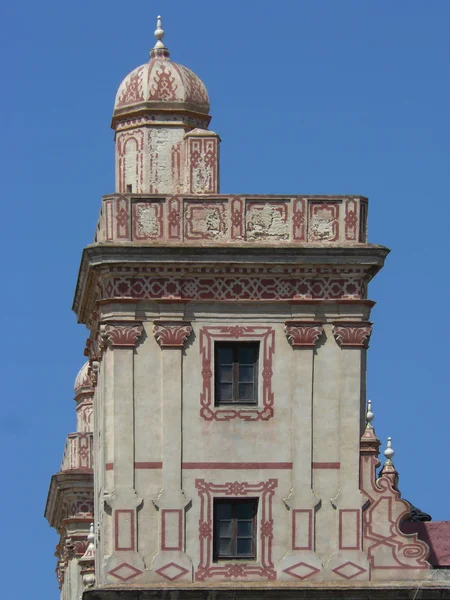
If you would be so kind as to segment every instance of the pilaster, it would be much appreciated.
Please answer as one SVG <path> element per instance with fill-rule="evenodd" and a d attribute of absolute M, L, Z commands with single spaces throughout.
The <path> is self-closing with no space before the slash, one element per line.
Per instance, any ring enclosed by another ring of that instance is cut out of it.
<path fill-rule="evenodd" d="M 292 447 L 293 465 L 291 494 L 284 501 L 290 512 L 290 550 L 279 565 L 278 576 L 279 580 L 298 581 L 311 581 L 320 579 L 322 564 L 320 557 L 315 553 L 315 522 L 316 510 L 320 500 L 314 494 L 312 488 L 312 407 L 314 351 L 318 340 L 324 331 L 321 323 L 313 322 L 287 321 L 285 325 L 286 336 L 293 349 L 293 387 L 292 410 Z"/>
<path fill-rule="evenodd" d="M 346 322 L 336 322 L 333 327 L 333 334 L 341 350 L 340 419 L 340 438 L 339 451 L 340 473 L 340 487 L 338 495 L 331 501 L 337 512 L 338 544 L 337 551 L 332 555 L 327 567 L 327 578 L 334 580 L 338 578 L 364 581 L 370 578 L 370 569 L 366 554 L 362 551 L 362 510 L 366 501 L 360 490 L 359 453 L 361 430 L 361 417 L 364 413 L 365 401 L 365 355 L 372 328 L 370 323 Z"/>
<path fill-rule="evenodd" d="M 113 449 L 112 488 L 104 493 L 105 504 L 111 509 L 112 527 L 112 554 L 105 559 L 104 575 L 106 583 L 131 580 L 140 576 L 145 570 L 144 562 L 137 549 L 137 510 L 143 500 L 136 495 L 134 484 L 134 358 L 135 348 L 143 330 L 142 324 L 134 322 L 128 323 L 107 323 L 101 326 L 102 335 L 108 349 L 105 358 L 108 363 L 112 363 L 112 368 L 109 372 L 112 376 L 112 385 L 109 390 L 113 422 Z"/>
<path fill-rule="evenodd" d="M 193 570 L 192 559 L 185 553 L 185 509 L 190 500 L 184 495 L 181 478 L 182 466 L 182 372 L 183 348 L 192 331 L 190 323 L 183 321 L 154 321 L 154 337 L 161 348 L 162 457 L 163 461 L 162 475 L 163 488 L 158 496 L 153 501 L 159 511 L 160 527 L 160 549 L 153 562 L 153 580 L 158 581 L 182 581 L 191 582 Z"/>

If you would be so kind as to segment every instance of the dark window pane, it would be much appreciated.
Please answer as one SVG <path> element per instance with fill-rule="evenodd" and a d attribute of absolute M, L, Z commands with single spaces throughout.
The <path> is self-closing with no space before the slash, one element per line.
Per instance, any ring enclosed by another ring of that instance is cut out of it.
<path fill-rule="evenodd" d="M 233 360 L 233 348 L 230 344 L 230 346 L 218 346 L 217 349 L 217 359 L 220 365 L 221 364 L 228 364 L 228 365 L 232 364 Z"/>
<path fill-rule="evenodd" d="M 229 502 L 217 502 L 215 505 L 215 510 L 216 518 L 220 520 L 223 519 L 231 519 L 232 515 L 232 504 Z"/>
<path fill-rule="evenodd" d="M 246 383 L 244 384 L 239 384 L 239 400 L 253 400 L 254 398 L 254 386 L 255 385 Z"/>
<path fill-rule="evenodd" d="M 244 383 L 247 382 L 253 383 L 254 373 L 254 367 L 253 365 L 249 366 L 245 366 L 239 365 L 239 381 Z"/>
<path fill-rule="evenodd" d="M 224 382 L 231 383 L 232 383 L 233 379 L 233 367 L 231 366 L 225 366 L 219 365 L 217 371 L 218 377 L 219 382 L 224 383 Z"/>
<path fill-rule="evenodd" d="M 238 359 L 239 363 L 246 364 L 254 364 L 256 360 L 256 347 L 253 345 L 242 344 L 244 345 L 238 346 Z"/>
<path fill-rule="evenodd" d="M 232 554 L 232 544 L 231 539 L 224 538 L 220 538 L 218 541 L 218 555 L 221 556 L 231 556 Z"/>
<path fill-rule="evenodd" d="M 249 502 L 236 502 L 236 517 L 239 519 L 251 519 L 255 516 L 256 512 L 256 503 L 253 501 Z"/>
<path fill-rule="evenodd" d="M 243 556 L 241 555 L 247 556 L 252 555 L 253 549 L 253 544 L 252 539 L 238 539 L 237 542 L 237 554 Z"/>
<path fill-rule="evenodd" d="M 220 384 L 219 387 L 219 400 L 224 401 L 233 401 L 232 384 L 224 383 L 226 384 Z"/>
<path fill-rule="evenodd" d="M 237 536 L 240 537 L 252 537 L 253 533 L 253 522 L 251 521 L 238 521 L 237 526 Z"/>
<path fill-rule="evenodd" d="M 218 525 L 218 533 L 219 537 L 231 537 L 233 533 L 233 525 L 231 520 L 227 521 L 223 520 L 225 521 L 220 521 Z"/>

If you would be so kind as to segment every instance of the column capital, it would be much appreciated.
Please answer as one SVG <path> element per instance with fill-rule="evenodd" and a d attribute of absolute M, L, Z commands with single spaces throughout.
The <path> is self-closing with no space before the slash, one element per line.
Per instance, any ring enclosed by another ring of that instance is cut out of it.
<path fill-rule="evenodd" d="M 290 344 L 294 347 L 299 347 L 314 348 L 323 331 L 323 327 L 322 323 L 317 322 L 287 321 L 285 323 L 285 333 Z"/>
<path fill-rule="evenodd" d="M 192 331 L 191 323 L 183 321 L 178 322 L 170 321 L 154 321 L 154 336 L 161 348 L 177 348 L 182 349 L 185 343 L 189 337 Z"/>
<path fill-rule="evenodd" d="M 372 331 L 372 324 L 369 322 L 335 322 L 333 325 L 333 333 L 337 343 L 343 348 L 355 347 L 358 348 L 367 348 Z"/>
<path fill-rule="evenodd" d="M 141 323 L 134 322 L 128 323 L 120 322 L 122 323 L 109 323 L 101 325 L 101 333 L 104 340 L 113 348 L 133 348 L 136 346 L 138 338 L 142 335 L 143 327 Z"/>

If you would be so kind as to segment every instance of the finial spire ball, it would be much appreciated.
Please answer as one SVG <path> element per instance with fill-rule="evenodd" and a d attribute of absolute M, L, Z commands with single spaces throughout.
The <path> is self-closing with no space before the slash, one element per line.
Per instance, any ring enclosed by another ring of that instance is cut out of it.
<path fill-rule="evenodd" d="M 388 437 L 387 444 L 387 446 L 384 452 L 384 455 L 388 461 L 391 461 L 395 453 L 393 449 L 392 448 L 392 442 L 391 437 Z"/>
<path fill-rule="evenodd" d="M 372 401 L 370 400 L 368 400 L 367 405 L 366 420 L 368 429 L 373 427 L 372 424 L 371 424 L 374 418 L 374 414 L 372 411 Z"/>
<path fill-rule="evenodd" d="M 165 46 L 163 42 L 162 41 L 164 37 L 165 33 L 163 29 L 162 28 L 162 21 L 161 16 L 157 16 L 157 23 L 156 28 L 154 32 L 154 35 L 157 41 L 154 47 L 155 48 L 165 48 Z"/>

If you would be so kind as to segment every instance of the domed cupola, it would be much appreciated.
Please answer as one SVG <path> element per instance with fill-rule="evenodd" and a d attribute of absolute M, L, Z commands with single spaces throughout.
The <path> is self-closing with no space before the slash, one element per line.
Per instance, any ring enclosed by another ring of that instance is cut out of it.
<path fill-rule="evenodd" d="M 150 61 L 132 71 L 120 84 L 115 101 L 112 126 L 115 131 L 116 155 L 116 191 L 123 194 L 153 194 L 176 195 L 186 193 L 217 193 L 219 189 L 219 136 L 207 129 L 210 121 L 208 95 L 204 82 L 188 68 L 170 60 L 168 48 L 163 44 L 164 32 L 161 26 L 161 17 L 157 18 L 156 43 L 150 54 Z"/>
<path fill-rule="evenodd" d="M 171 61 L 169 51 L 162 41 L 164 37 L 164 31 L 161 26 L 161 17 L 158 17 L 155 35 L 157 41 L 150 53 L 150 61 L 138 67 L 126 76 L 120 85 L 117 93 L 114 107 L 113 126 L 125 116 L 129 116 L 154 112 L 189 113 L 194 117 L 200 118 L 203 123 L 195 122 L 196 126 L 208 124 L 209 120 L 208 114 L 210 106 L 207 89 L 201 79 L 187 67 Z"/>

